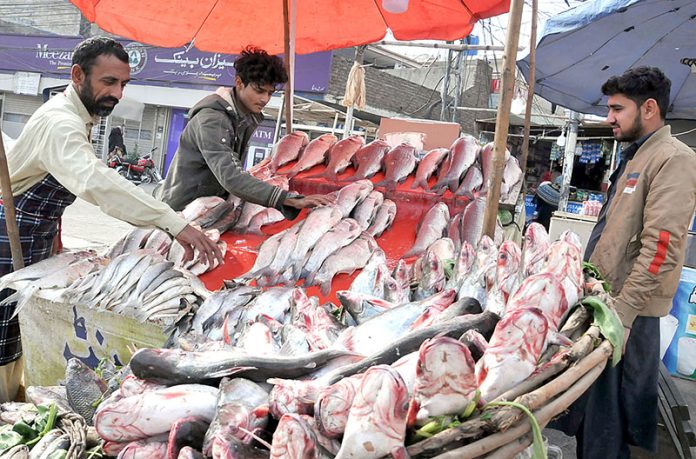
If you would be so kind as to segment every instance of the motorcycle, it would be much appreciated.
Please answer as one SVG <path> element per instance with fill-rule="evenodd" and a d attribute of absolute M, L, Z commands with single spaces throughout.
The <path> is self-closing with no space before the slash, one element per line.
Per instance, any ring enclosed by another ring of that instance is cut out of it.
<path fill-rule="evenodd" d="M 151 156 L 158 147 L 154 147 L 148 154 L 141 157 L 136 160 L 130 160 L 125 158 L 118 154 L 111 155 L 108 161 L 108 167 L 115 169 L 121 175 L 130 181 L 137 183 L 157 183 L 163 180 L 159 170 L 156 168 Z"/>

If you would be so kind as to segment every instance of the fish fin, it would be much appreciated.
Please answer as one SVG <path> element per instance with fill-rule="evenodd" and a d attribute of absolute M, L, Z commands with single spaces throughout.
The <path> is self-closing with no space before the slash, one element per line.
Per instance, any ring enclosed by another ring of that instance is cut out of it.
<path fill-rule="evenodd" d="M 29 293 L 18 292 L 11 296 L 19 295 L 17 298 L 17 303 L 15 309 L 11 318 L 13 318 L 17 316 L 19 312 L 23 309 L 31 298 L 35 290 L 34 290 Z"/>
<path fill-rule="evenodd" d="M 257 367 L 249 366 L 243 366 L 241 367 L 234 367 L 222 369 L 215 372 L 206 373 L 206 377 L 211 379 L 220 378 L 236 374 L 242 372 L 259 369 Z"/>

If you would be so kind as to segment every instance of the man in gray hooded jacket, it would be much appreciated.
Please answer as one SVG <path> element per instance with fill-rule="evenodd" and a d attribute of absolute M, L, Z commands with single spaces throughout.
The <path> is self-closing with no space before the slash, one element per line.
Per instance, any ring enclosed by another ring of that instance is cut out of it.
<path fill-rule="evenodd" d="M 177 151 L 159 194 L 160 199 L 178 212 L 194 199 L 203 196 L 226 196 L 231 194 L 249 202 L 278 209 L 289 219 L 294 219 L 299 213 L 299 209 L 331 204 L 332 198 L 322 195 L 303 196 L 291 193 L 264 182 L 245 172 L 242 166 L 250 137 L 263 119 L 262 111 L 279 84 L 287 82 L 288 77 L 280 59 L 256 48 L 247 47 L 234 63 L 236 74 L 234 88 L 222 88 L 198 102 L 189 112 L 189 122 L 182 133 Z"/>

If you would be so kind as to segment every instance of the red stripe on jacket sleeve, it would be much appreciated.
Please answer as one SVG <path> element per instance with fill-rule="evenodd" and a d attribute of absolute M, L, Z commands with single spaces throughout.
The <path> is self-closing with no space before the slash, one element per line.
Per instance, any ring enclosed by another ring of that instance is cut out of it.
<path fill-rule="evenodd" d="M 658 273 L 659 269 L 665 260 L 670 239 L 670 233 L 667 231 L 660 231 L 659 238 L 657 244 L 656 252 L 652 262 L 649 268 L 649 272 L 655 275 Z"/>

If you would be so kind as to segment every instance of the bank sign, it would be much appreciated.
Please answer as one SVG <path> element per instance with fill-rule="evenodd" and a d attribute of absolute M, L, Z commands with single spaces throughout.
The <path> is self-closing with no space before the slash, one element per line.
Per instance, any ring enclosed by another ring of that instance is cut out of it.
<path fill-rule="evenodd" d="M 128 52 L 130 61 L 132 82 L 136 83 L 166 86 L 172 84 L 198 86 L 233 86 L 235 74 L 233 65 L 236 55 L 202 52 L 192 47 L 170 48 L 160 48 L 124 40 L 119 40 Z M 83 38 L 76 38 L 0 34 L 0 71 L 15 71 L 40 73 L 45 76 L 67 77 L 70 73 L 73 49 Z M 295 69 L 295 91 L 304 92 L 323 93 L 327 91 L 331 70 L 331 51 L 296 56 Z"/>

